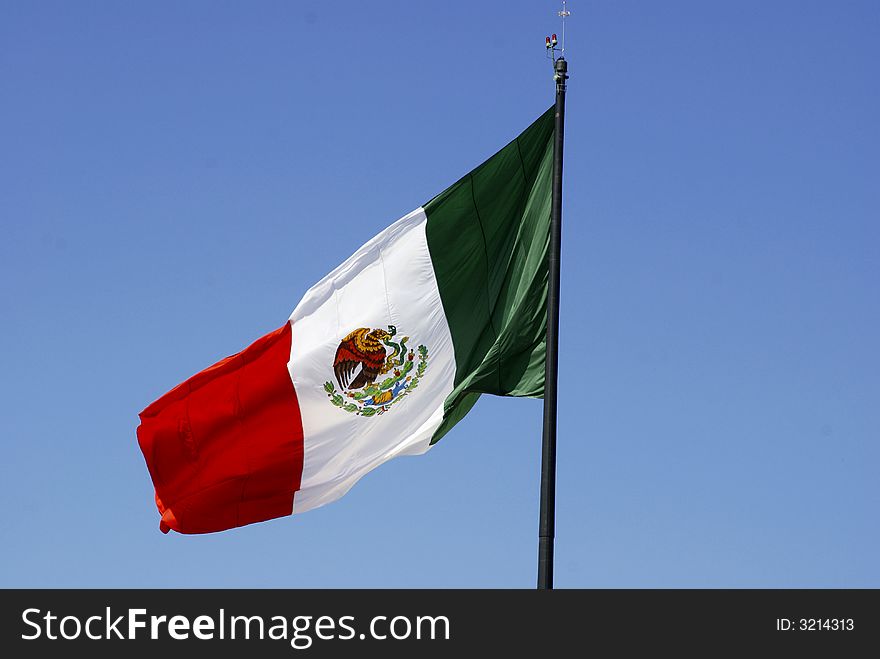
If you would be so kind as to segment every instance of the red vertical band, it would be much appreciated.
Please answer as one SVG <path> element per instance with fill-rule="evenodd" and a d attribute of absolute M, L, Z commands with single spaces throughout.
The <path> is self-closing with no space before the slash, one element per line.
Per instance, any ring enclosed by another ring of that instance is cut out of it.
<path fill-rule="evenodd" d="M 292 514 L 293 494 L 300 486 L 303 462 L 303 433 L 300 409 L 287 367 L 291 345 L 291 325 L 287 322 L 283 327 L 259 339 L 243 351 L 225 359 L 185 381 L 153 403 L 141 413 L 137 436 L 155 487 L 157 504 L 162 517 L 160 527 L 165 533 L 170 529 L 183 533 L 208 533 Z"/>

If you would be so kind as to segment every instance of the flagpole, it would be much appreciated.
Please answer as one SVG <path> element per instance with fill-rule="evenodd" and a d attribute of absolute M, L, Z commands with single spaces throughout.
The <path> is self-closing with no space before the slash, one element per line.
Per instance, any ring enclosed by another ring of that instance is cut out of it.
<path fill-rule="evenodd" d="M 553 589 L 553 570 L 555 526 L 557 395 L 559 308 L 562 205 L 562 181 L 565 101 L 567 73 L 567 62 L 562 56 L 554 61 L 554 78 L 556 82 L 555 125 L 554 134 L 548 284 L 548 306 L 543 417 L 542 455 L 540 498 L 539 544 L 537 589 Z"/>

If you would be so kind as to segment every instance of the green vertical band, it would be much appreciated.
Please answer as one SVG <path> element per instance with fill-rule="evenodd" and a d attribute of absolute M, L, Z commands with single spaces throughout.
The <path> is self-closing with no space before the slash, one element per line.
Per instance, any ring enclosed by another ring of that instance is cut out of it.
<path fill-rule="evenodd" d="M 554 114 L 552 106 L 515 140 L 425 205 L 427 243 L 454 347 L 456 367 L 455 387 L 444 403 L 444 419 L 431 440 L 435 443 L 472 408 L 480 394 L 541 397 L 544 386 L 544 377 L 552 155 Z"/>

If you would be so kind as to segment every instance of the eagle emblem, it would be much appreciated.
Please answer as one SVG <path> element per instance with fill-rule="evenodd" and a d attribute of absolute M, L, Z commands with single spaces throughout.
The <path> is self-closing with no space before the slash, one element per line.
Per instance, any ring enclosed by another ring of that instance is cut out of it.
<path fill-rule="evenodd" d="M 347 412 L 368 417 L 384 414 L 391 406 L 414 390 L 423 376 L 428 364 L 428 350 L 423 344 L 414 349 L 406 346 L 411 337 L 403 336 L 397 340 L 397 327 L 388 324 L 387 329 L 357 328 L 343 338 L 336 351 L 333 363 L 334 382 L 329 380 L 324 383 L 324 389 L 333 405 Z"/>

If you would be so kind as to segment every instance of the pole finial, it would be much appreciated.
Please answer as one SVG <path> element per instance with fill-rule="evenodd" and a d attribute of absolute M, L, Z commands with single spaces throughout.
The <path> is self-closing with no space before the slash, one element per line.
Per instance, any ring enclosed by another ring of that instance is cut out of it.
<path fill-rule="evenodd" d="M 565 51 L 565 28 L 566 18 L 572 14 L 567 8 L 566 4 L 566 0 L 562 0 L 562 9 L 558 12 L 558 16 L 561 17 L 562 27 L 562 34 L 560 54 L 563 56 Z"/>

